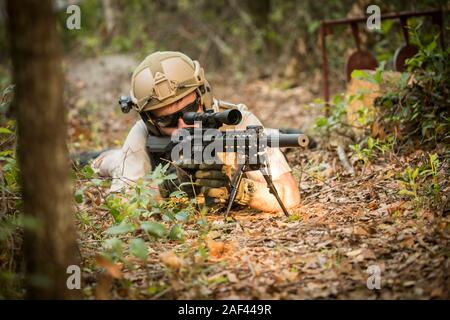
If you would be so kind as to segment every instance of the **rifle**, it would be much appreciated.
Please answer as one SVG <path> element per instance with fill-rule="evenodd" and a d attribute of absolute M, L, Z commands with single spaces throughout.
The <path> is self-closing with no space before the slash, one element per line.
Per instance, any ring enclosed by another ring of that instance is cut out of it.
<path fill-rule="evenodd" d="M 178 140 L 167 136 L 148 136 L 146 147 L 148 153 L 159 155 L 163 158 L 170 154 L 177 148 L 183 150 L 183 156 L 194 163 L 201 163 L 196 155 L 203 155 L 209 146 L 213 144 L 219 149 L 212 148 L 211 156 L 216 157 L 218 152 L 236 152 L 238 157 L 238 167 L 231 180 L 231 185 L 229 201 L 225 214 L 225 219 L 228 216 L 235 199 L 240 183 L 245 172 L 257 170 L 261 171 L 270 191 L 274 195 L 285 215 L 289 216 L 288 211 L 281 200 L 275 187 L 268 169 L 267 147 L 307 147 L 310 139 L 304 134 L 265 134 L 263 126 L 247 126 L 245 130 L 237 130 L 215 131 L 211 135 L 211 129 L 218 129 L 224 125 L 238 125 L 242 119 L 242 113 L 236 109 L 231 109 L 223 112 L 214 112 L 210 110 L 202 113 L 188 112 L 183 115 L 184 122 L 189 125 L 201 124 L 200 128 L 184 128 L 189 133 Z"/>

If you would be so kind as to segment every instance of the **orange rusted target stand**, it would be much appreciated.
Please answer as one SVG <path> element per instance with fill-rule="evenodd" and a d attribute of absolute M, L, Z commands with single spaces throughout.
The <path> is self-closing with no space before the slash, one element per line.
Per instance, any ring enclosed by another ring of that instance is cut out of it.
<path fill-rule="evenodd" d="M 351 26 L 352 32 L 356 47 L 356 51 L 351 54 L 347 61 L 346 68 L 346 78 L 349 82 L 353 70 L 358 69 L 363 69 L 374 70 L 379 65 L 375 57 L 369 51 L 361 49 L 358 26 L 359 23 L 366 23 L 368 17 L 360 17 L 358 18 L 352 18 L 332 20 L 326 20 L 322 21 L 320 31 L 320 36 L 322 55 L 323 91 L 325 101 L 328 105 L 330 97 L 329 86 L 329 74 L 327 53 L 326 46 L 326 36 L 332 33 L 332 26 L 347 24 Z M 405 60 L 411 57 L 417 53 L 418 48 L 410 44 L 407 29 L 407 19 L 412 17 L 425 16 L 431 16 L 432 22 L 440 27 L 440 44 L 444 49 L 444 37 L 442 9 L 417 12 L 412 12 L 392 13 L 379 16 L 381 20 L 390 19 L 399 19 L 402 26 L 403 33 L 406 44 L 397 50 L 394 57 L 394 66 L 396 71 L 403 71 Z M 329 114 L 329 108 L 327 108 L 325 113 Z"/>

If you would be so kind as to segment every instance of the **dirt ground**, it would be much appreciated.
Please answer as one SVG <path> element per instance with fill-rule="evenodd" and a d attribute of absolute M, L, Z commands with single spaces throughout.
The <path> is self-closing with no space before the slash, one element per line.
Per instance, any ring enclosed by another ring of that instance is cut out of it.
<path fill-rule="evenodd" d="M 413 202 L 404 200 L 398 193 L 399 187 L 394 177 L 408 165 L 419 164 L 426 160 L 425 151 L 419 150 L 409 155 L 392 154 L 377 159 L 363 169 L 354 160 L 356 176 L 345 173 L 333 148 L 319 136 L 313 136 L 319 142 L 316 150 L 289 150 L 287 156 L 295 177 L 299 181 L 302 197 L 302 205 L 292 210 L 289 219 L 281 213 L 261 213 L 251 210 L 240 210 L 233 213 L 235 222 L 225 223 L 220 215 L 208 215 L 209 230 L 201 230 L 194 220 L 185 225 L 186 241 L 155 240 L 149 243 L 149 257 L 145 263 L 129 258 L 130 264 L 107 264 L 97 261 L 104 232 L 112 223 L 112 217 L 101 207 L 105 193 L 92 194 L 89 200 L 78 206 L 78 215 L 85 213 L 85 223 L 78 222 L 86 297 L 128 299 L 186 299 L 205 298 L 228 299 L 308 299 L 312 298 L 361 299 L 450 299 L 450 245 L 448 212 L 433 212 L 427 209 L 417 209 Z M 70 142 L 71 151 L 103 149 L 121 145 L 129 128 L 138 117 L 132 114 L 122 115 L 116 103 L 119 94 L 128 93 L 130 75 L 137 62 L 128 56 L 112 56 L 77 62 L 70 68 L 68 75 L 69 84 L 66 97 L 69 106 Z M 283 90 L 267 80 L 228 85 L 220 81 L 220 75 L 212 75 L 210 82 L 217 97 L 233 102 L 244 102 L 268 127 L 299 128 L 313 135 L 314 119 L 322 112 L 308 105 L 317 96 L 317 88 L 299 87 Z M 380 278 L 380 289 L 370 289 L 374 275 Z M 207 258 L 198 257 L 198 249 L 206 247 L 209 253 Z M 447 180 L 442 191 L 448 198 L 450 188 Z"/>

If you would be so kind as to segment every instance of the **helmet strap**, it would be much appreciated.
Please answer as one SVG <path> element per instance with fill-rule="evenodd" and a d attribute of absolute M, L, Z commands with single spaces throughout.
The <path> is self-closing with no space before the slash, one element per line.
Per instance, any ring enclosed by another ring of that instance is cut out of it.
<path fill-rule="evenodd" d="M 204 100 L 204 96 L 201 89 L 202 87 L 204 91 L 205 90 L 204 85 L 203 85 L 199 87 L 195 90 L 197 94 L 200 98 L 200 105 L 201 105 L 204 111 L 205 106 L 204 103 L 205 102 Z"/>
<path fill-rule="evenodd" d="M 146 126 L 149 135 L 150 134 L 156 136 L 162 136 L 162 134 L 159 127 L 153 123 L 153 122 L 145 112 L 140 112 L 142 113 L 139 113 Z"/>

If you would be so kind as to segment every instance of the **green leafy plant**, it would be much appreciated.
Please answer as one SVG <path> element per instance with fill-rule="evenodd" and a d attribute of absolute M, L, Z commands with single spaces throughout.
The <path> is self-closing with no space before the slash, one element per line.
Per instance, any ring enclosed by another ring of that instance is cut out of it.
<path fill-rule="evenodd" d="M 343 94 L 334 95 L 329 106 L 330 114 L 328 117 L 319 117 L 316 121 L 316 129 L 324 129 L 328 132 L 333 128 L 345 126 L 345 117 L 347 113 L 347 107 L 349 102 Z M 315 103 L 323 108 L 327 107 L 325 101 L 320 99 L 316 99 Z"/>
<path fill-rule="evenodd" d="M 363 161 L 364 165 L 366 165 L 376 157 L 378 153 L 384 154 L 392 149 L 394 137 L 389 136 L 384 139 L 381 139 L 369 137 L 367 138 L 367 142 L 365 147 L 361 147 L 365 144 L 358 144 L 350 145 L 350 149 L 354 151 L 358 158 L 358 159 Z"/>
<path fill-rule="evenodd" d="M 442 142 L 449 144 L 450 138 L 450 49 L 444 50 L 437 45 L 438 35 L 428 44 L 423 44 L 417 34 L 418 28 L 412 30 L 411 36 L 419 46 L 419 52 L 413 57 L 406 61 L 408 73 L 403 73 L 400 89 L 395 91 L 391 91 L 376 99 L 375 104 L 380 108 L 382 115 L 381 122 L 383 126 L 396 133 L 398 141 L 405 141 L 409 138 L 417 138 L 424 142 L 431 142 L 435 143 Z"/>
<path fill-rule="evenodd" d="M 410 167 L 407 167 L 405 171 L 403 173 L 403 181 L 407 182 L 406 183 L 402 183 L 402 187 L 399 192 L 400 195 L 410 196 L 417 200 L 419 199 L 417 191 L 418 187 L 417 183 L 417 179 L 420 171 L 419 167 L 414 169 Z"/>
<path fill-rule="evenodd" d="M 333 97 L 328 105 L 322 99 L 315 99 L 314 104 L 328 109 L 330 114 L 328 117 L 319 117 L 316 121 L 316 129 L 321 130 L 325 129 L 328 134 L 332 130 L 337 130 L 339 134 L 350 135 L 346 130 L 350 128 L 355 128 L 368 130 L 375 119 L 372 111 L 364 106 L 357 110 L 358 117 L 357 119 L 358 123 L 348 123 L 347 116 L 349 106 L 356 101 L 362 101 L 367 93 L 371 92 L 367 89 L 360 89 L 357 93 L 346 96 L 342 94 L 338 94 Z M 352 78 L 366 80 L 372 83 L 381 84 L 383 80 L 383 74 L 385 66 L 384 60 L 377 69 L 374 74 L 361 70 L 354 70 L 352 73 Z"/>
<path fill-rule="evenodd" d="M 420 166 L 414 167 L 408 166 L 403 172 L 399 179 L 400 189 L 399 194 L 413 199 L 417 204 L 424 204 L 428 202 L 426 197 L 429 195 L 433 196 L 431 205 L 438 205 L 441 198 L 441 193 L 439 179 L 439 174 L 438 172 L 440 164 L 439 158 L 437 154 L 428 154 L 428 158 L 426 163 Z"/>
<path fill-rule="evenodd" d="M 352 71 L 351 77 L 356 79 L 360 79 L 368 81 L 368 82 L 380 85 L 383 81 L 383 73 L 385 70 L 386 61 L 382 61 L 377 68 L 376 67 L 375 73 L 369 73 L 363 70 L 356 70 Z"/>
<path fill-rule="evenodd" d="M 9 110 L 12 100 L 12 96 L 14 92 L 14 84 L 10 84 L 5 86 L 3 90 L 1 91 L 0 100 L 0 114 L 6 114 Z"/>
<path fill-rule="evenodd" d="M 167 172 L 169 164 L 157 166 L 150 174 L 138 181 L 131 189 L 107 196 L 101 208 L 108 211 L 113 218 L 114 224 L 105 231 L 106 240 L 104 245 L 105 249 L 104 254 L 112 260 L 124 260 L 125 252 L 144 260 L 148 253 L 146 242 L 159 240 L 184 241 L 184 232 L 183 225 L 188 222 L 194 215 L 201 214 L 197 209 L 197 199 L 187 199 L 185 191 L 177 190 L 171 193 L 169 198 L 164 200 L 157 200 L 157 187 L 165 181 L 174 179 L 176 175 Z M 83 168 L 82 171 L 89 187 L 100 183 L 92 181 L 96 179 L 91 169 Z M 76 192 L 83 193 L 87 188 L 83 187 Z M 133 237 L 127 244 L 124 240 Z"/>
<path fill-rule="evenodd" d="M 430 189 L 435 201 L 438 201 L 438 199 L 440 195 L 440 188 L 438 171 L 439 165 L 440 167 L 440 162 L 437 154 L 429 154 L 428 163 L 428 167 L 424 170 L 420 174 L 426 178 L 431 176 L 432 181 L 429 189 Z"/>

